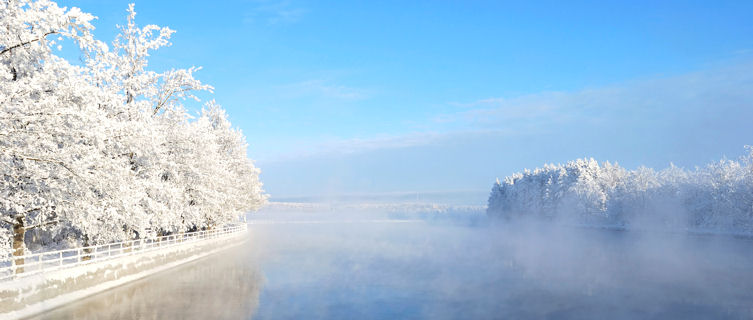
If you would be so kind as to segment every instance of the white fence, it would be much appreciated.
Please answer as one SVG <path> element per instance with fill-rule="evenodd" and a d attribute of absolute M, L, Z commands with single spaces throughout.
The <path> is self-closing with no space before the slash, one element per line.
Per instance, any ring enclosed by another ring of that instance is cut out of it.
<path fill-rule="evenodd" d="M 175 246 L 191 242 L 195 242 L 238 234 L 247 230 L 247 224 L 240 224 L 207 231 L 198 231 L 146 239 L 142 239 L 92 246 L 36 253 L 19 256 L 10 256 L 0 259 L 0 281 L 20 278 L 51 271 L 89 263 L 103 261 L 119 257 L 138 254 L 163 248 Z"/>

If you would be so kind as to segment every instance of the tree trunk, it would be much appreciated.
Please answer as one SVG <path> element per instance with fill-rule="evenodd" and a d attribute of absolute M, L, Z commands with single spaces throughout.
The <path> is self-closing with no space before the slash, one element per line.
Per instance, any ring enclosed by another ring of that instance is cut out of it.
<path fill-rule="evenodd" d="M 81 261 L 88 261 L 92 259 L 91 255 L 90 255 L 92 251 L 90 248 L 85 248 L 87 249 L 83 249 L 83 251 L 84 255 L 81 257 Z M 89 238 L 88 236 L 84 236 L 84 247 L 88 247 L 89 245 Z"/>
<path fill-rule="evenodd" d="M 132 251 L 131 245 L 132 247 L 132 242 L 130 243 L 122 243 L 121 246 L 121 253 L 127 253 Z M 126 234 L 129 235 L 133 234 L 132 233 L 130 228 L 124 227 L 126 231 Z M 132 241 L 134 240 L 134 237 L 133 236 L 129 236 L 129 238 L 128 239 Z"/>
<path fill-rule="evenodd" d="M 16 219 L 17 223 L 13 227 L 13 255 L 17 257 L 23 256 L 25 252 L 25 242 L 24 244 L 25 233 L 24 220 L 22 216 L 18 216 Z M 25 272 L 23 266 L 24 264 L 24 258 L 19 258 L 14 261 L 16 268 L 16 274 Z"/>

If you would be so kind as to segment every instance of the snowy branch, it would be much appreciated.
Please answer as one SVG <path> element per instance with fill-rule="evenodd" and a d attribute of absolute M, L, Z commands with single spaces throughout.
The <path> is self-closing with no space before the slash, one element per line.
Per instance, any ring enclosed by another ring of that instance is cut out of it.
<path fill-rule="evenodd" d="M 224 110 L 212 100 L 197 117 L 189 115 L 182 103 L 188 99 L 198 100 L 193 92 L 213 90 L 193 77 L 196 67 L 156 73 L 148 68 L 148 58 L 151 51 L 168 45 L 173 29 L 151 25 L 137 27 L 134 6 L 128 6 L 127 22 L 110 46 L 94 38 L 90 22 L 94 17 L 75 8 L 61 8 L 50 0 L 2 1 L 0 42 L 15 44 L 0 47 L 0 217 L 0 235 L 12 234 L 14 239 L 24 239 L 20 225 L 36 229 L 45 237 L 64 234 L 75 235 L 92 244 L 210 227 L 233 221 L 242 213 L 258 208 L 266 201 L 258 170 L 246 155 L 245 137 L 231 125 Z M 50 50 L 54 43 L 68 40 L 77 43 L 82 51 L 83 63 L 73 65 Z M 8 243 L 0 241 L 0 254 L 11 252 Z M 57 39 L 45 39 L 55 33 Z M 55 30 L 41 35 L 42 30 Z"/>
<path fill-rule="evenodd" d="M 0 55 L 6 54 L 5 53 L 20 47 L 25 46 L 30 44 L 41 40 L 50 35 L 54 34 L 58 34 L 60 32 L 55 31 L 51 31 L 42 35 L 41 37 L 27 41 L 19 43 L 3 49 L 4 50 L 0 51 Z"/>

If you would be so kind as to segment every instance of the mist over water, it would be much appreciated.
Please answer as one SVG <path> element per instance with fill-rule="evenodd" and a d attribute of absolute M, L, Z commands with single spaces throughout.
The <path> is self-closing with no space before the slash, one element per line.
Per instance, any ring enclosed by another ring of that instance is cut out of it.
<path fill-rule="evenodd" d="M 187 266 L 119 288 L 57 311 L 78 318 L 125 318 L 316 319 L 623 319 L 753 319 L 753 240 L 740 238 L 566 227 L 535 222 L 497 223 L 477 219 L 475 214 L 444 212 L 455 218 L 436 220 L 395 218 L 395 213 L 361 212 L 354 210 L 341 212 L 329 205 L 326 212 L 267 209 L 250 216 L 249 241 L 243 246 Z M 44 319 L 60 318 L 58 313 Z"/>
<path fill-rule="evenodd" d="M 342 194 L 327 194 L 308 196 L 289 196 L 277 197 L 273 196 L 270 200 L 274 202 L 297 203 L 308 203 L 363 204 L 376 204 L 380 203 L 399 204 L 432 204 L 455 205 L 486 205 L 489 195 L 487 189 L 481 190 L 460 190 L 440 192 L 403 192 L 381 193 L 364 193 Z"/>
<path fill-rule="evenodd" d="M 262 267 L 266 280 L 256 317 L 262 319 L 291 318 L 342 319 L 362 318 L 371 319 L 413 318 L 430 319 L 493 319 L 498 318 L 549 319 L 664 319 L 668 318 L 699 319 L 718 318 L 743 319 L 753 317 L 753 274 L 749 271 L 753 264 L 749 251 L 753 242 L 739 239 L 556 227 L 533 223 L 499 226 L 443 222 L 439 223 L 411 222 L 301 224 L 273 224 L 254 226 L 255 234 L 264 250 Z"/>

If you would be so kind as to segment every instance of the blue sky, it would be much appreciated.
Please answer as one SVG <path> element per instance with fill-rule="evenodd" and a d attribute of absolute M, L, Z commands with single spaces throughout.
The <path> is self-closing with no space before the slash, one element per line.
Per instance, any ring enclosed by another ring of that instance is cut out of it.
<path fill-rule="evenodd" d="M 275 197 L 324 194 L 470 190 L 487 191 L 496 177 L 551 162 L 562 162 L 583 156 L 617 162 L 631 169 L 640 165 L 663 167 L 671 162 L 688 168 L 724 157 L 738 157 L 753 140 L 753 1 L 728 2 L 652 1 L 607 2 L 397 1 L 268 1 L 136 1 L 137 23 L 168 26 L 176 30 L 172 46 L 153 53 L 153 68 L 203 66 L 197 77 L 216 88 L 213 97 L 228 110 L 233 123 L 244 131 L 250 144 L 249 155 L 258 161 L 267 190 Z M 99 17 L 97 35 L 103 39 L 113 39 L 116 24 L 124 22 L 128 1 L 86 1 L 61 1 L 61 5 L 76 6 Z"/>

